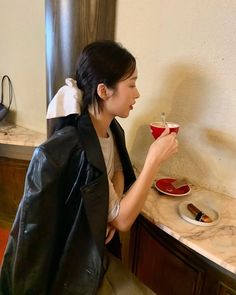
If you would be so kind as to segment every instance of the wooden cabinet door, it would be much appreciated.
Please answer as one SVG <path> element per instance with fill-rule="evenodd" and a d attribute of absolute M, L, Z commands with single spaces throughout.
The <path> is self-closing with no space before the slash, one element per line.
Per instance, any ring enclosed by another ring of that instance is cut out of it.
<path fill-rule="evenodd" d="M 228 286 L 225 284 L 221 282 L 220 285 L 219 289 L 219 293 L 217 294 L 222 295 L 236 295 L 236 290 L 233 289 L 229 286 Z"/>
<path fill-rule="evenodd" d="M 236 290 L 234 290 L 230 287 L 223 283 L 220 283 L 219 293 L 217 294 L 222 295 L 236 295 Z"/>
<path fill-rule="evenodd" d="M 0 219 L 5 218 L 10 219 L 14 218 L 16 211 L 23 194 L 25 177 L 26 173 L 29 163 L 29 161 L 25 160 L 12 159 L 8 158 L 0 157 L 0 202 L 1 214 Z"/>
<path fill-rule="evenodd" d="M 134 259 L 133 270 L 137 277 L 159 295 L 197 295 L 201 294 L 204 282 L 204 271 L 199 263 L 182 249 L 177 248 L 171 239 L 162 238 L 162 232 L 157 227 L 141 218 L 139 218 L 137 227 L 134 251 Z"/>
<path fill-rule="evenodd" d="M 236 295 L 236 275 L 232 273 L 185 246 L 153 224 L 144 218 L 143 216 L 139 216 L 131 231 L 130 246 L 130 265 L 131 269 L 137 276 L 143 282 L 159 295 Z"/>

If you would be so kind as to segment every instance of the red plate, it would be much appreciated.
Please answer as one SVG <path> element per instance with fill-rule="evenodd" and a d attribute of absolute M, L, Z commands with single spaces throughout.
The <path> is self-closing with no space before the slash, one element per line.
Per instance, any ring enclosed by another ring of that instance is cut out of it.
<path fill-rule="evenodd" d="M 156 181 L 155 186 L 158 191 L 164 194 L 172 196 L 184 196 L 189 194 L 191 190 L 190 186 L 188 185 L 187 184 L 177 188 L 176 189 L 172 183 L 176 181 L 176 179 L 174 178 L 163 178 Z"/>

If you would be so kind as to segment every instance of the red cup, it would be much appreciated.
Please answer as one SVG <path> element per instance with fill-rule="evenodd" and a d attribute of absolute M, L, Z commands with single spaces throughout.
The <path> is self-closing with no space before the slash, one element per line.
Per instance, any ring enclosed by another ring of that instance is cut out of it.
<path fill-rule="evenodd" d="M 164 125 L 163 127 L 163 122 L 153 122 L 151 123 L 150 124 L 150 129 L 153 136 L 156 139 L 160 136 L 167 127 L 169 128 L 169 133 L 175 132 L 178 133 L 179 129 L 179 124 L 171 122 L 166 122 L 166 127 Z"/>

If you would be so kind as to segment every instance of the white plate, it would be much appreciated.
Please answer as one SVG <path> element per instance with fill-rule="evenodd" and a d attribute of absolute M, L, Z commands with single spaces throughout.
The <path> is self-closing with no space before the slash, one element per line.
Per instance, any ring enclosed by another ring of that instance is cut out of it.
<path fill-rule="evenodd" d="M 188 222 L 189 222 L 196 225 L 203 226 L 211 226 L 215 225 L 219 222 L 220 218 L 220 213 L 216 210 L 212 208 L 208 205 L 203 202 L 199 201 L 185 201 L 180 203 L 178 209 L 179 209 L 179 213 L 182 218 Z M 212 219 L 212 222 L 210 223 L 202 222 L 195 220 L 194 216 L 193 215 L 187 208 L 187 206 L 190 202 L 191 203 L 193 204 Z"/>

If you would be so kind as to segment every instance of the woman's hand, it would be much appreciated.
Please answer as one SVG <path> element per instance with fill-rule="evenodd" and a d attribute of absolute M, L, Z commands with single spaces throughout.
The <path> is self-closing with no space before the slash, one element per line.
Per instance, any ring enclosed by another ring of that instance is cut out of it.
<path fill-rule="evenodd" d="M 166 128 L 159 138 L 156 139 L 151 145 L 148 152 L 145 163 L 152 166 L 155 170 L 159 168 L 162 162 L 166 161 L 168 159 L 174 154 L 178 151 L 178 142 L 176 138 L 176 133 L 174 132 L 169 134 L 169 128 Z"/>
<path fill-rule="evenodd" d="M 107 234 L 105 242 L 105 244 L 108 244 L 110 242 L 114 235 L 116 230 L 111 224 L 108 224 L 107 229 Z"/>

